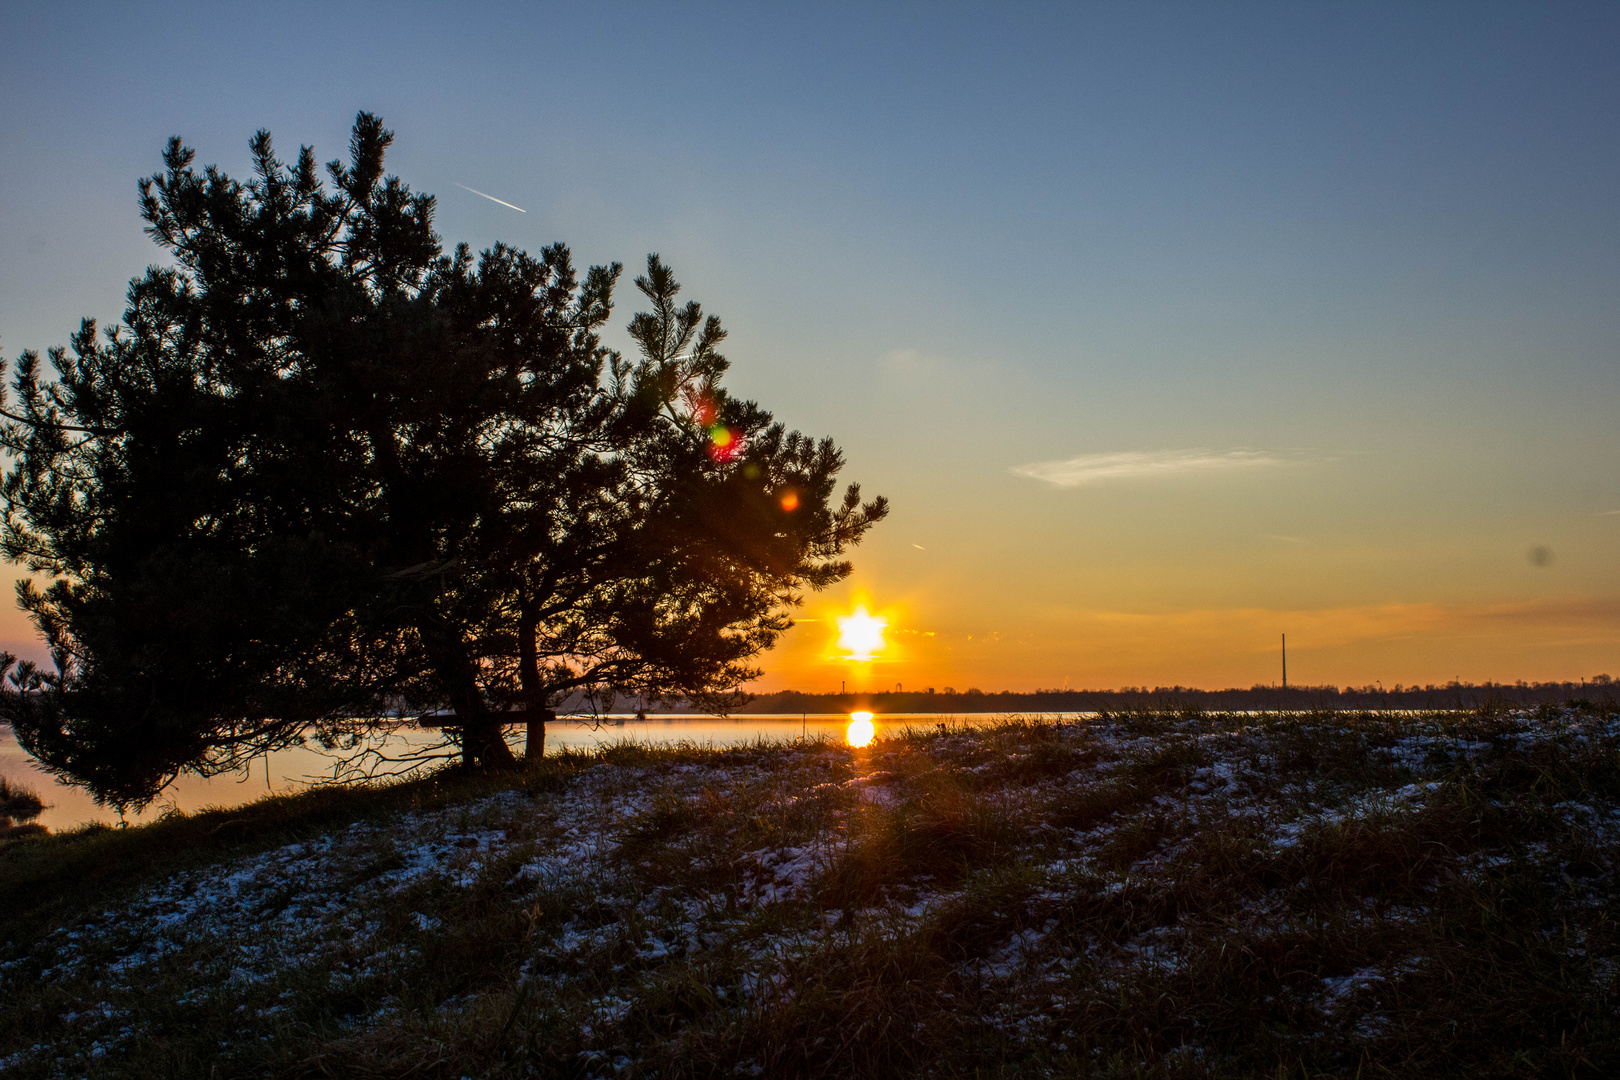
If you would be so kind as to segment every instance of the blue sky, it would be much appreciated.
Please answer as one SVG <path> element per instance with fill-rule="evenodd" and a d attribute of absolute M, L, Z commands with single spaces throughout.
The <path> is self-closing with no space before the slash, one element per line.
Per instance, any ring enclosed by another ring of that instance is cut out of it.
<path fill-rule="evenodd" d="M 378 111 L 398 134 L 390 166 L 416 188 L 436 193 L 446 242 L 570 243 L 581 262 L 639 262 L 655 250 L 731 329 L 732 386 L 808 432 L 839 438 L 853 479 L 892 498 L 896 512 L 858 555 L 856 579 L 806 608 L 807 620 L 766 663 L 765 685 L 821 686 L 840 676 L 825 627 L 860 594 L 892 615 L 893 656 L 856 678 L 1002 687 L 1270 681 L 1277 633 L 1289 632 L 1293 678 L 1326 682 L 1575 677 L 1620 667 L 1620 442 L 1613 420 L 1620 402 L 1620 8 L 1601 5 L 149 5 L 8 5 L 0 14 L 0 354 L 62 343 L 81 315 L 118 316 L 124 284 L 160 254 L 140 233 L 133 188 L 174 133 L 229 170 L 244 173 L 248 135 L 267 126 L 289 157 L 302 142 L 339 157 L 356 109 Z M 460 183 L 526 208 L 523 215 L 461 190 Z M 27 638 L 15 616 L 0 637 Z"/>

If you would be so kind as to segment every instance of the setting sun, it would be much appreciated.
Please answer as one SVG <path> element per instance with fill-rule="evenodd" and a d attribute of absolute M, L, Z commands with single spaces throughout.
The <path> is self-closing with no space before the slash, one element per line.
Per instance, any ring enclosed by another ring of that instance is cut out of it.
<path fill-rule="evenodd" d="M 851 615 L 836 618 L 840 633 L 837 643 L 838 648 L 847 652 L 846 658 L 861 662 L 867 662 L 886 647 L 884 631 L 888 624 L 888 620 L 870 615 L 865 605 L 858 605 Z"/>
<path fill-rule="evenodd" d="M 846 740 L 851 747 L 864 747 L 870 744 L 875 736 L 875 726 L 872 712 L 859 711 L 850 713 L 851 719 L 846 730 Z"/>

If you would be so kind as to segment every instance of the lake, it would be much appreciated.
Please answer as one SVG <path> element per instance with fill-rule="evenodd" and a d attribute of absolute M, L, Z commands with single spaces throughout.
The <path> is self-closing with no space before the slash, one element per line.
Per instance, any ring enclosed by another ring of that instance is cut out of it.
<path fill-rule="evenodd" d="M 788 742 L 800 738 L 824 738 L 843 741 L 849 720 L 848 714 L 736 715 L 725 717 L 651 714 L 642 720 L 632 716 L 609 716 L 595 722 L 562 718 L 547 725 L 545 753 L 554 753 L 564 748 L 590 750 L 624 741 L 658 746 L 688 743 L 715 748 L 759 742 Z M 125 815 L 130 824 L 152 820 L 172 807 L 189 813 L 210 807 L 233 807 L 270 794 L 288 794 L 332 779 L 337 756 L 314 747 L 292 747 L 258 758 L 247 771 L 208 778 L 182 775 L 146 811 Z M 98 806 L 85 790 L 60 783 L 36 765 L 20 747 L 9 726 L 0 724 L 0 776 L 33 789 L 48 806 L 36 821 L 55 832 L 96 821 L 117 825 L 120 816 L 110 808 Z M 879 714 L 873 718 L 878 738 L 911 727 L 933 727 L 938 724 L 978 725 L 1003 719 L 1000 714 Z M 442 736 L 435 730 L 401 724 L 379 747 L 392 756 L 438 743 Z M 516 751 L 522 753 L 524 732 L 520 727 L 507 734 Z M 1032 719 L 1058 719 L 1061 714 L 1022 714 Z"/>

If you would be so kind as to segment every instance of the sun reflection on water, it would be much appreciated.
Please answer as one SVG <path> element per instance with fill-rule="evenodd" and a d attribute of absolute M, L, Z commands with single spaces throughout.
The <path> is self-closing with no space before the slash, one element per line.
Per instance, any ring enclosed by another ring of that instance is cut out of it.
<path fill-rule="evenodd" d="M 846 730 L 846 740 L 851 747 L 864 747 L 870 744 L 875 736 L 875 728 L 872 712 L 858 711 L 850 714 L 851 719 Z"/>

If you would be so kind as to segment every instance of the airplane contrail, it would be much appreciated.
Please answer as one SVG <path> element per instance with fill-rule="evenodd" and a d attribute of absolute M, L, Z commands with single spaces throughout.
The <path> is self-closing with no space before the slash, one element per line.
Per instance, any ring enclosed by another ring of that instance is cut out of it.
<path fill-rule="evenodd" d="M 456 186 L 494 202 L 520 212 L 526 213 L 525 209 L 457 182 Z"/>

